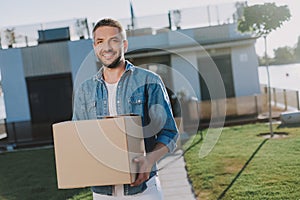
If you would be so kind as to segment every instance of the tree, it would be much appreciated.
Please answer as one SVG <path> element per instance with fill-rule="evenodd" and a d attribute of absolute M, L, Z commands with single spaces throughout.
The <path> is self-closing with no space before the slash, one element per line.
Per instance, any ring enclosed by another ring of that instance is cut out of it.
<path fill-rule="evenodd" d="M 299 63 L 300 59 L 300 36 L 298 36 L 298 40 L 297 45 L 294 50 L 294 54 L 296 61 L 298 61 Z"/>
<path fill-rule="evenodd" d="M 247 2 L 236 2 L 235 5 L 236 11 L 233 15 L 234 22 L 235 22 L 241 19 L 243 16 L 244 7 L 248 6 L 247 5 Z"/>
<path fill-rule="evenodd" d="M 266 65 L 268 80 L 268 88 L 269 110 L 269 121 L 270 131 L 271 137 L 273 137 L 272 118 L 271 94 L 270 80 L 269 69 L 269 65 L 267 53 L 267 38 L 268 34 L 282 26 L 284 22 L 289 20 L 291 16 L 289 9 L 287 5 L 281 6 L 276 6 L 275 3 L 265 3 L 263 4 L 258 4 L 250 6 L 244 7 L 243 17 L 238 21 L 238 30 L 241 32 L 250 32 L 254 34 L 259 37 L 263 36 L 265 45 L 265 51 Z"/>
<path fill-rule="evenodd" d="M 4 30 L 6 42 L 9 48 L 11 48 L 13 44 L 17 43 L 16 42 L 16 38 L 15 35 L 14 28 L 9 29 L 7 28 L 8 29 Z"/>
<path fill-rule="evenodd" d="M 286 46 L 284 47 L 280 47 L 276 49 L 274 49 L 274 54 L 275 64 L 281 64 L 290 63 L 294 61 L 294 49 L 291 47 Z"/>
<path fill-rule="evenodd" d="M 257 35 L 258 36 L 266 36 L 271 32 L 282 26 L 284 22 L 289 20 L 291 16 L 290 12 L 287 6 L 287 5 L 277 7 L 275 3 L 267 3 L 263 4 L 258 4 L 251 6 L 244 7 L 243 17 L 238 21 L 238 30 L 242 32 L 251 32 Z"/>

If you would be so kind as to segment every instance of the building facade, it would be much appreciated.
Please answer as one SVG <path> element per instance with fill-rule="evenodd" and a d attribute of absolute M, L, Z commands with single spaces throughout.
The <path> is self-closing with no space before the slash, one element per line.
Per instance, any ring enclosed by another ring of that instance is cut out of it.
<path fill-rule="evenodd" d="M 220 99 L 227 99 L 254 95 L 260 93 L 258 73 L 258 62 L 254 46 L 256 39 L 248 35 L 239 34 L 234 23 L 207 27 L 175 30 L 164 29 L 154 30 L 147 28 L 127 31 L 129 46 L 126 58 L 137 65 L 155 72 L 160 75 L 171 94 L 186 101 L 202 102 Z M 7 132 L 13 142 L 26 142 L 26 138 L 41 138 L 48 141 L 52 141 L 51 124 L 57 122 L 71 119 L 72 111 L 72 100 L 73 92 L 81 82 L 96 73 L 100 66 L 94 54 L 91 39 L 84 39 L 72 41 L 64 33 L 60 36 L 51 30 L 51 33 L 46 31 L 40 40 L 38 45 L 29 47 L 0 49 L 0 63 L 6 112 L 6 126 Z M 206 111 L 198 106 L 196 110 L 196 118 Z M 233 106 L 237 114 L 243 105 L 237 103 Z M 194 114 L 186 113 L 189 117 Z"/>

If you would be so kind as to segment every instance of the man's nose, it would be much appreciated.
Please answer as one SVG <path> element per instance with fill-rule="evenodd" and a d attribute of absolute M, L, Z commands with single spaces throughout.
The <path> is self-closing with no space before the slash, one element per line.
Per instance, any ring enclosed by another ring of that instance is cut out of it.
<path fill-rule="evenodd" d="M 103 47 L 102 45 L 103 50 L 107 51 L 112 50 L 112 46 L 110 42 L 111 41 L 105 41 L 107 42 L 103 42 Z"/>

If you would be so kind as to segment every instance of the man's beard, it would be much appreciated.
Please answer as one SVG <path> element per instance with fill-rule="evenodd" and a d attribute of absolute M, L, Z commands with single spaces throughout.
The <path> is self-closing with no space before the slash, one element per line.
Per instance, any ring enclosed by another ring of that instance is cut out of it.
<path fill-rule="evenodd" d="M 121 60 L 121 55 L 115 59 L 111 64 L 107 65 L 104 65 L 107 67 L 113 69 L 111 68 L 115 68 L 120 64 Z"/>

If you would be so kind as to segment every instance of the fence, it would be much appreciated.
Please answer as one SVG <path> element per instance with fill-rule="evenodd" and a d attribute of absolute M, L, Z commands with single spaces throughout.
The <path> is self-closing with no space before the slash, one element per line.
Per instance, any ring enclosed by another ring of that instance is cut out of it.
<path fill-rule="evenodd" d="M 82 38 L 90 38 L 90 31 L 91 27 L 89 23 L 88 25 L 87 19 L 83 18 L 78 18 L 80 19 L 76 19 L 60 21 L 45 23 L 36 24 L 19 26 L 15 27 L 2 27 L 0 30 L 0 48 L 14 48 L 30 46 L 34 46 L 38 45 L 38 40 L 39 38 L 38 31 L 43 30 L 54 29 L 58 28 L 69 27 L 70 35 L 70 40 L 78 40 Z"/>
<path fill-rule="evenodd" d="M 182 113 L 184 124 L 185 130 L 192 128 L 195 128 L 195 126 L 204 126 L 208 124 L 212 118 L 219 119 L 225 119 L 225 123 L 237 122 L 247 122 L 247 120 L 255 120 L 264 118 L 268 120 L 269 103 L 268 99 L 267 86 L 261 85 L 262 90 L 261 94 L 250 96 L 245 96 L 232 98 L 212 100 L 208 101 L 195 101 L 193 100 L 181 101 Z M 272 94 L 272 101 L 271 99 L 273 117 L 278 118 L 282 112 L 294 110 L 300 110 L 299 91 L 293 90 L 281 89 L 275 88 L 271 88 Z"/>
<path fill-rule="evenodd" d="M 172 10 L 164 14 L 140 17 L 121 19 L 119 20 L 123 26 L 129 30 L 136 29 L 143 29 L 147 28 L 160 29 L 168 28 L 170 29 L 202 27 L 236 22 L 236 21 L 241 15 L 241 9 L 247 4 L 244 2 L 237 2 L 235 3 L 228 3 L 216 5 L 210 5 L 192 8 L 186 8 L 178 10 Z M 74 19 L 47 23 L 43 23 L 12 27 L 0 27 L 0 48 L 22 47 L 38 45 L 38 31 L 43 30 L 66 27 L 70 27 L 70 40 L 78 40 L 84 38 L 91 38 L 90 34 L 95 23 L 88 23 L 86 18 L 80 18 L 78 19 Z"/>

